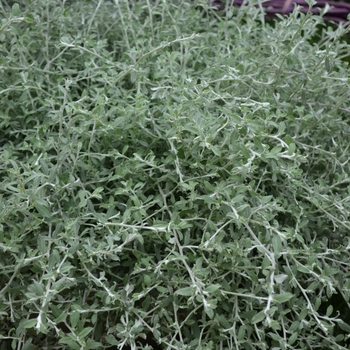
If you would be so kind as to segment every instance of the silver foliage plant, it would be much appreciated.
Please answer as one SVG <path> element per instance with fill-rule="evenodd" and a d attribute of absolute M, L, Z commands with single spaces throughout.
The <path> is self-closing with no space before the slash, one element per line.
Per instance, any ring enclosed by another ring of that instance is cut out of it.
<path fill-rule="evenodd" d="M 0 349 L 201 349 L 348 349 L 350 328 L 349 279 L 350 147 L 348 46 L 345 27 L 324 26 L 322 17 L 297 11 L 268 24 L 261 6 L 244 6 L 219 14 L 204 2 L 166 1 L 56 1 L 36 0 L 20 2 L 11 8 L 2 5 L 0 82 L 1 89 L 0 174 Z"/>

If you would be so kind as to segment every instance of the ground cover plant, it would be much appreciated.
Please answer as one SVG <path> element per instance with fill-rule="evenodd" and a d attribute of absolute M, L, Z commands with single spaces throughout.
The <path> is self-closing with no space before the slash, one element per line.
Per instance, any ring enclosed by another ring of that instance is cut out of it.
<path fill-rule="evenodd" d="M 251 6 L 219 13 L 203 2 L 171 1 L 63 1 L 25 0 L 12 7 L 1 4 L 0 54 L 0 349 L 196 349 L 348 349 L 350 329 L 349 278 L 350 221 L 349 153 L 350 137 L 348 44 L 342 39 L 347 29 L 325 26 L 321 17 L 294 12 L 288 17 L 280 16 L 273 26 L 265 22 L 262 8 Z"/>

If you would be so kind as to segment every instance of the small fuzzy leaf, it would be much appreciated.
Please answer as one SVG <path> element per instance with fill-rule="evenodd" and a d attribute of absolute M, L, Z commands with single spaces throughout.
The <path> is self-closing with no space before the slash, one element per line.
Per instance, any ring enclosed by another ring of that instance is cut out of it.
<path fill-rule="evenodd" d="M 291 299 L 294 295 L 291 293 L 285 292 L 287 293 L 277 294 L 279 295 L 274 295 L 274 298 L 273 296 L 274 301 L 278 303 L 282 303 L 286 302 Z"/>
<path fill-rule="evenodd" d="M 256 314 L 252 317 L 251 323 L 254 324 L 261 322 L 266 316 L 264 312 L 262 311 Z"/>
<path fill-rule="evenodd" d="M 35 207 L 40 215 L 45 218 L 50 218 L 51 216 L 51 215 L 50 211 L 47 209 L 48 208 L 40 204 L 36 203 L 35 206 Z"/>
<path fill-rule="evenodd" d="M 59 343 L 68 345 L 70 349 L 76 350 L 80 350 L 80 346 L 74 341 L 69 337 L 67 336 L 68 337 L 64 337 L 59 340 Z"/>
<path fill-rule="evenodd" d="M 210 293 L 214 293 L 217 290 L 221 288 L 221 285 L 217 284 L 212 284 L 214 285 L 211 285 L 207 287 L 206 286 L 206 290 L 205 288 L 206 292 Z"/>
<path fill-rule="evenodd" d="M 205 312 L 210 319 L 213 319 L 214 315 L 214 311 L 210 308 L 209 307 L 205 307 Z"/>
<path fill-rule="evenodd" d="M 339 327 L 343 330 L 349 333 L 350 333 L 350 325 L 346 323 L 343 321 L 339 322 L 338 323 Z"/>
<path fill-rule="evenodd" d="M 193 289 L 193 287 L 184 287 L 186 288 L 182 288 L 176 291 L 175 290 L 175 294 L 184 296 L 188 296 L 192 295 Z"/>
<path fill-rule="evenodd" d="M 118 345 L 121 343 L 111 334 L 110 334 L 106 336 L 105 339 L 106 340 L 108 344 L 117 346 Z"/>
<path fill-rule="evenodd" d="M 23 328 L 32 328 L 36 325 L 37 321 L 37 319 L 29 319 L 31 320 L 27 320 L 25 323 L 24 321 Z"/>
<path fill-rule="evenodd" d="M 15 3 L 12 7 L 12 15 L 15 16 L 20 16 L 21 13 L 20 8 L 18 3 Z"/>
<path fill-rule="evenodd" d="M 82 339 L 86 337 L 93 329 L 92 327 L 87 327 L 85 328 L 80 332 L 78 337 Z"/>

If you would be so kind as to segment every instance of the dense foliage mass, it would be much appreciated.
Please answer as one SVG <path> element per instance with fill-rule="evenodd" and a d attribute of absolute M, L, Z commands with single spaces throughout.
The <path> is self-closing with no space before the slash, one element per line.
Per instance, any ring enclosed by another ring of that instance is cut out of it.
<path fill-rule="evenodd" d="M 346 30 L 323 26 L 322 18 L 295 12 L 271 25 L 264 22 L 263 10 L 253 6 L 217 13 L 201 2 L 165 1 L 66 1 L 28 0 L 9 8 L 3 5 L 0 38 L 0 349 L 172 349 L 176 350 L 257 349 L 347 349 L 350 330 L 350 239 L 350 167 L 349 156 L 350 134 L 349 69 L 344 60 L 350 49 L 341 39 Z"/>

